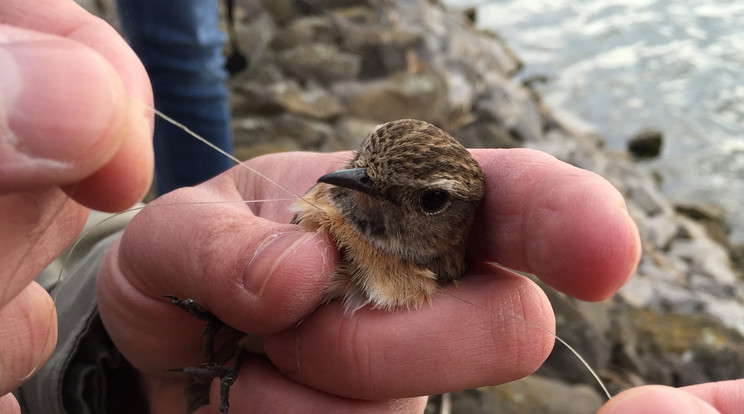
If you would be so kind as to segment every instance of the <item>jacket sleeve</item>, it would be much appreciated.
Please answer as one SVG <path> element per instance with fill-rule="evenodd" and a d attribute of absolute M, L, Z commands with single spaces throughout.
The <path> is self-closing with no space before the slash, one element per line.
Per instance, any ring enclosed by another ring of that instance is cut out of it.
<path fill-rule="evenodd" d="M 108 336 L 98 314 L 95 293 L 96 274 L 102 257 L 132 217 L 133 213 L 114 215 L 92 212 L 78 241 L 35 279 L 54 297 L 58 316 L 58 342 L 53 354 L 36 375 L 14 392 L 20 404 L 23 413 L 33 414 L 143 413 L 147 412 L 137 373 L 119 353 Z"/>

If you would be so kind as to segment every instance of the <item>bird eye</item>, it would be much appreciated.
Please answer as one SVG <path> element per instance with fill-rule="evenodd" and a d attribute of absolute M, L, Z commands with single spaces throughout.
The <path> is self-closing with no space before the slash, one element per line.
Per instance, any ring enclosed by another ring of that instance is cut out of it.
<path fill-rule="evenodd" d="M 448 193 L 444 191 L 440 190 L 431 190 L 426 192 L 421 196 L 420 203 L 422 208 L 425 212 L 430 214 L 435 213 L 439 211 L 447 204 L 448 200 Z"/>

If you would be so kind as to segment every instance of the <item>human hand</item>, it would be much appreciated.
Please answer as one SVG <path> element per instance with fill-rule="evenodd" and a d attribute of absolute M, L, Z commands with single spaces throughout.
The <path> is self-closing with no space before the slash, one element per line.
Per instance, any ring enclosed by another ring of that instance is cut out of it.
<path fill-rule="evenodd" d="M 665 386 L 651 385 L 634 388 L 623 392 L 615 396 L 601 408 L 598 414 L 728 414 L 741 413 L 744 406 L 744 379 L 694 385 L 677 389 Z"/>
<path fill-rule="evenodd" d="M 32 282 L 33 278 L 68 246 L 81 230 L 87 216 L 87 207 L 110 211 L 123 209 L 141 198 L 148 189 L 152 174 L 151 133 L 153 122 L 152 115 L 143 104 L 152 105 L 151 91 L 146 73 L 134 54 L 113 29 L 71 1 L 3 0 L 0 4 L 0 209 L 0 264 L 0 318 L 3 328 L 0 336 L 0 396 L 14 389 L 48 358 L 56 340 L 56 320 L 51 299 L 41 287 Z M 0 413 L 17 406 L 11 395 L 0 397 Z"/>
<path fill-rule="evenodd" d="M 569 294 L 589 301 L 607 298 L 631 276 L 640 257 L 640 239 L 619 192 L 597 175 L 570 166 L 543 153 L 528 150 L 473 150 L 486 175 L 486 191 L 471 238 L 470 258 L 476 265 L 464 275 L 462 287 L 452 287 L 419 310 L 387 312 L 362 308 L 349 318 L 337 301 L 319 307 L 324 287 L 339 257 L 334 244 L 319 235 L 300 232 L 290 222 L 289 201 L 246 203 L 240 201 L 287 199 L 288 193 L 240 166 L 202 185 L 172 192 L 150 204 L 132 220 L 121 240 L 110 249 L 100 268 L 97 293 L 101 318 L 118 348 L 142 374 L 154 412 L 183 412 L 184 379 L 165 370 L 199 364 L 203 360 L 200 330 L 204 325 L 163 299 L 164 294 L 192 298 L 227 324 L 246 333 L 265 336 L 264 347 L 269 360 L 247 359 L 231 392 L 231 410 L 244 411 L 391 412 L 421 411 L 424 399 L 413 397 L 515 380 L 536 370 L 552 349 L 553 337 L 535 326 L 554 330 L 554 317 L 549 303 L 541 290 L 525 277 L 484 263 L 493 260 L 515 269 L 537 273 L 544 281 Z M 284 153 L 252 159 L 248 164 L 299 194 L 307 190 L 318 177 L 339 167 L 349 154 Z M 213 383 L 211 401 L 219 401 L 217 385 Z M 202 410 L 216 413 L 216 404 Z M 195 204 L 212 201 L 220 204 Z"/>

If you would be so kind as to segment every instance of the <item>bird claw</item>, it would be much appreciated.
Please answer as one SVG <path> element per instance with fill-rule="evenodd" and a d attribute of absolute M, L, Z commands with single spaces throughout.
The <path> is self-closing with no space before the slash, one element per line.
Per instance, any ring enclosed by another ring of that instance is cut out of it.
<path fill-rule="evenodd" d="M 197 367 L 188 367 L 176 369 L 170 371 L 179 371 L 192 377 L 196 383 L 192 384 L 198 388 L 204 383 L 199 379 L 207 379 L 220 378 L 220 413 L 228 414 L 229 406 L 229 396 L 230 388 L 237 379 L 239 367 L 242 361 L 243 351 L 239 352 L 234 366 L 226 366 L 214 362 L 215 354 L 215 347 L 214 342 L 216 334 L 227 325 L 211 313 L 203 309 L 192 299 L 181 299 L 177 296 L 168 294 L 163 296 L 171 300 L 172 304 L 180 308 L 193 317 L 206 322 L 201 332 L 204 343 L 204 354 L 209 362 L 204 363 Z M 209 399 L 202 400 L 200 394 L 201 390 L 190 387 L 186 391 L 190 401 L 189 406 L 194 408 L 203 400 L 205 405 Z"/>
<path fill-rule="evenodd" d="M 198 367 L 187 367 L 180 370 L 182 372 L 194 378 L 210 379 L 215 378 L 220 378 L 220 405 L 219 409 L 221 414 L 228 414 L 229 406 L 229 395 L 230 389 L 236 380 L 238 375 L 238 364 L 234 368 L 213 363 L 205 363 Z"/>

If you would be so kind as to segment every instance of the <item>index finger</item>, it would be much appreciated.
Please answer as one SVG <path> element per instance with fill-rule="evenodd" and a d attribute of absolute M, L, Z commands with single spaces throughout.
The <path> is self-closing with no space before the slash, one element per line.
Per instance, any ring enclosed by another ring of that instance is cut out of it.
<path fill-rule="evenodd" d="M 476 261 L 494 261 L 514 269 L 535 274 L 548 285 L 577 298 L 585 300 L 601 300 L 610 296 L 626 282 L 634 272 L 640 258 L 640 238 L 636 225 L 628 214 L 623 196 L 607 181 L 598 175 L 562 162 L 543 152 L 526 149 L 506 150 L 473 150 L 472 153 L 481 165 L 486 176 L 486 191 L 473 227 L 469 247 L 470 259 Z"/>

